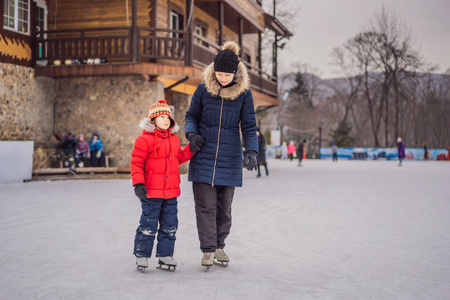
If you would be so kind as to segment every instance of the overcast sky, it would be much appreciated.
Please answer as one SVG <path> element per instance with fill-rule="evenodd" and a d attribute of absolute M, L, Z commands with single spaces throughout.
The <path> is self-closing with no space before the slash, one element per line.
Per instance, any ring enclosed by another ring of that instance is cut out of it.
<path fill-rule="evenodd" d="M 297 62 L 310 65 L 323 78 L 340 77 L 341 75 L 335 67 L 330 65 L 331 61 L 330 53 L 335 47 L 340 46 L 368 26 L 375 13 L 380 11 L 383 3 L 387 9 L 397 11 L 398 15 L 411 30 L 416 45 L 427 62 L 439 65 L 442 73 L 450 68 L 450 0 L 391 0 L 387 1 L 379 0 L 334 0 L 330 1 L 318 0 L 278 0 L 277 11 L 288 8 L 298 7 L 299 9 L 293 28 L 287 28 L 295 34 L 279 54 L 279 73 L 289 72 Z M 273 0 L 263 0 L 267 12 L 272 13 L 266 6 L 272 7 Z"/>

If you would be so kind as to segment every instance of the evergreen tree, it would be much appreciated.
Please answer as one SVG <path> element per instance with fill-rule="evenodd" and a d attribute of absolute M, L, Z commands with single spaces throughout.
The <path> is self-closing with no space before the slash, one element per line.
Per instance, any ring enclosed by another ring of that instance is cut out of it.
<path fill-rule="evenodd" d="M 333 129 L 330 135 L 331 135 L 332 140 L 330 144 L 334 143 L 335 142 L 338 147 L 354 147 L 355 140 L 351 132 L 352 132 L 352 128 L 350 124 L 346 122 L 341 122 L 338 127 L 334 130 Z"/>

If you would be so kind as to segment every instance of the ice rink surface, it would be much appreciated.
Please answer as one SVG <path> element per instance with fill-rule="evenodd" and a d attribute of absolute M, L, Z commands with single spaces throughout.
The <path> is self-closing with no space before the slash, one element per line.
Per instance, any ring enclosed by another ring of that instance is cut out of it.
<path fill-rule="evenodd" d="M 182 194 L 179 198 L 179 227 L 174 257 L 179 263 L 174 273 L 156 270 L 157 258 L 151 257 L 146 273 L 136 271 L 133 249 L 134 236 L 140 215 L 140 203 L 134 195 L 130 180 L 98 180 L 39 182 L 0 185 L 0 299 L 275 299 L 450 299 L 450 162 L 405 161 L 402 168 L 394 161 L 340 161 L 334 164 L 330 161 L 304 161 L 303 167 L 297 167 L 297 162 L 268 160 L 270 175 L 256 178 L 256 172 L 244 172 L 244 187 L 236 189 L 233 207 L 233 227 L 225 249 L 231 260 L 227 268 L 214 265 L 207 273 L 200 264 L 201 256 L 196 227 L 192 189 L 186 175 L 182 175 Z"/>

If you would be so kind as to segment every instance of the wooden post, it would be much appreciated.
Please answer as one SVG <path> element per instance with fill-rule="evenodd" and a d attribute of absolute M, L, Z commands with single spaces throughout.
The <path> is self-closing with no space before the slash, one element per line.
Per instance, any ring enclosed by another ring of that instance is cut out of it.
<path fill-rule="evenodd" d="M 262 64 L 262 35 L 260 31 L 258 34 L 258 60 L 259 78 L 259 86 L 262 90 L 262 84 L 263 80 L 262 75 L 263 77 Z"/>
<path fill-rule="evenodd" d="M 219 7 L 219 44 L 220 46 L 223 45 L 224 41 L 223 29 L 224 27 L 224 3 L 225 2 L 221 1 L 218 3 Z"/>
<path fill-rule="evenodd" d="M 0 33 L 3 29 L 3 25 L 4 11 L 4 4 L 0 5 L 0 25 L 1 23 L 0 29 Z"/>
<path fill-rule="evenodd" d="M 138 38 L 137 33 L 137 0 L 132 0 L 132 23 L 131 32 L 130 49 L 131 61 L 133 62 L 137 62 L 138 60 L 138 56 L 137 54 L 139 50 Z"/>
<path fill-rule="evenodd" d="M 187 0 L 186 3 L 186 28 L 185 30 L 187 31 L 186 44 L 185 62 L 186 66 L 192 66 L 193 64 L 193 12 L 194 14 L 193 5 L 193 1 L 195 0 Z"/>
<path fill-rule="evenodd" d="M 36 59 L 39 52 L 38 48 L 39 44 L 37 43 L 36 34 L 37 13 L 37 6 L 36 2 L 32 1 L 31 0 L 30 15 L 30 34 L 31 40 L 30 38 L 31 58 L 31 67 L 35 67 L 36 65 Z M 2 4 L 2 8 L 3 10 L 3 6 Z M 2 12 L 2 16 L 3 18 L 3 14 Z M 44 30 L 43 28 L 40 30 Z"/>
<path fill-rule="evenodd" d="M 238 19 L 238 23 L 239 33 L 238 31 L 239 38 L 238 36 L 239 41 L 240 49 L 241 47 L 240 56 L 241 60 L 243 60 L 244 56 L 243 45 L 243 33 L 244 21 L 242 17 L 239 17 Z"/>
<path fill-rule="evenodd" d="M 275 34 L 275 40 L 273 44 L 273 53 L 272 64 L 273 66 L 272 71 L 272 75 L 275 77 L 277 77 L 277 59 L 278 41 L 278 36 L 279 35 Z"/>

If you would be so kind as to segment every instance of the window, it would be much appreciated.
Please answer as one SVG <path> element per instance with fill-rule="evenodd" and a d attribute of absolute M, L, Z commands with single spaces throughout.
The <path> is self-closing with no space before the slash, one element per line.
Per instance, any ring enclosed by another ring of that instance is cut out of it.
<path fill-rule="evenodd" d="M 20 33 L 29 34 L 29 25 L 30 9 L 29 0 L 4 0 L 4 6 L 3 27 L 9 29 L 20 32 Z"/>
<path fill-rule="evenodd" d="M 196 19 L 194 23 L 195 25 L 195 31 L 196 35 L 200 36 L 204 38 L 207 38 L 207 32 L 208 24 L 202 21 L 203 20 Z M 203 45 L 203 46 L 208 47 L 209 44 L 208 43 L 197 38 L 195 40 L 196 43 Z"/>
<path fill-rule="evenodd" d="M 37 9 L 37 13 L 36 28 L 36 32 L 41 31 L 46 29 L 45 22 L 45 9 L 41 7 L 38 6 Z M 39 35 L 38 36 L 39 38 Z"/>
<path fill-rule="evenodd" d="M 182 29 L 182 24 L 181 22 L 182 16 L 176 12 L 172 10 L 170 13 L 170 29 L 174 30 L 178 30 Z M 170 32 L 169 36 L 173 38 L 179 38 L 180 36 L 180 34 L 176 32 Z M 174 46 L 176 50 L 177 49 L 179 48 L 179 41 L 176 41 Z"/>
<path fill-rule="evenodd" d="M 249 64 L 250 66 L 251 64 L 251 55 L 249 50 L 245 48 L 243 48 L 243 60 Z"/>

